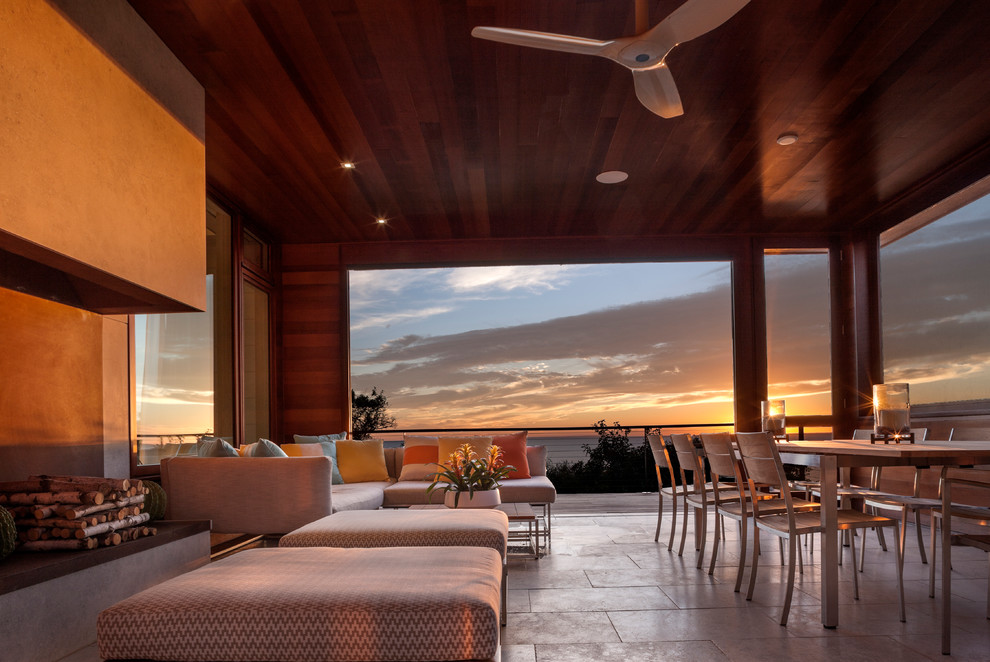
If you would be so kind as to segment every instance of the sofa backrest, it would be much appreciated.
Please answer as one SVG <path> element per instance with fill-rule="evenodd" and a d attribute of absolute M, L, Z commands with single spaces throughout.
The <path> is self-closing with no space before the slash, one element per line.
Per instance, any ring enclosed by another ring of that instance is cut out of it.
<path fill-rule="evenodd" d="M 539 446 L 527 446 L 526 451 L 531 476 L 546 476 L 547 462 L 547 448 L 541 445 Z"/>
<path fill-rule="evenodd" d="M 526 450 L 531 476 L 546 476 L 547 450 L 545 446 L 528 446 Z M 396 448 L 384 448 L 386 465 L 390 478 L 396 481 L 402 469 L 403 453 L 403 448 L 400 447 Z"/>
<path fill-rule="evenodd" d="M 261 457 L 176 457 L 163 459 L 161 463 L 162 484 L 167 494 L 166 518 L 181 520 L 212 520 L 211 530 L 216 533 L 284 534 L 315 520 L 332 514 L 331 495 L 332 474 L 330 457 L 271 458 Z"/>

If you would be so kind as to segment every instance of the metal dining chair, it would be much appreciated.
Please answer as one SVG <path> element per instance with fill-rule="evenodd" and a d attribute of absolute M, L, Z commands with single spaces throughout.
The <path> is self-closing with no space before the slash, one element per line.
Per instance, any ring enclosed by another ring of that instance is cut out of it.
<path fill-rule="evenodd" d="M 682 529 L 678 555 L 682 557 L 685 542 L 690 510 L 697 511 L 700 516 L 700 520 L 695 541 L 698 552 L 697 568 L 702 568 L 707 532 L 707 515 L 709 507 L 714 504 L 713 495 L 716 486 L 711 483 L 706 483 L 702 454 L 694 444 L 691 434 L 672 434 L 671 439 L 679 466 L 681 484 L 686 488 L 682 495 L 684 497 Z M 732 486 L 720 496 L 725 501 L 737 500 L 740 498 L 736 486 Z M 692 479 L 688 481 L 686 474 L 689 470 L 692 474 Z"/>
<path fill-rule="evenodd" d="M 982 469 L 947 468 L 943 473 L 941 496 L 942 506 L 938 511 L 933 512 L 932 530 L 934 543 L 935 520 L 941 520 L 942 566 L 942 610 L 941 629 L 942 653 L 949 656 L 951 644 L 951 547 L 961 545 L 974 547 L 990 553 L 990 535 L 969 532 L 956 534 L 952 532 L 953 518 L 964 517 L 971 523 L 975 522 L 985 526 L 990 526 L 990 508 L 965 505 L 952 502 L 954 488 L 965 486 L 969 488 L 990 491 L 990 471 Z M 986 617 L 990 620 L 990 580 L 988 580 L 987 607 Z"/>
<path fill-rule="evenodd" d="M 671 501 L 672 515 L 668 545 L 668 550 L 672 550 L 677 524 L 678 498 L 678 485 L 677 474 L 672 465 L 668 449 L 662 434 L 650 433 L 647 437 L 655 462 L 658 485 L 658 509 L 655 542 L 659 541 L 664 505 L 664 496 L 669 497 Z M 663 483 L 662 469 L 667 471 L 670 478 L 670 486 L 665 487 Z"/>
<path fill-rule="evenodd" d="M 787 512 L 783 499 L 765 492 L 753 492 L 746 488 L 746 480 L 734 449 L 735 434 L 723 433 L 701 433 L 702 444 L 709 464 L 714 491 L 713 496 L 716 518 L 721 519 L 726 517 L 739 523 L 740 539 L 740 552 L 734 591 L 739 593 L 745 568 L 748 522 L 754 513 L 752 499 L 760 499 L 760 511 L 765 514 Z M 708 574 L 713 575 L 720 542 L 719 527 L 716 521 L 711 559 Z M 819 504 L 794 498 L 793 503 L 796 510 L 810 511 L 819 509 Z M 729 500 L 723 499 L 721 494 L 729 494 L 733 489 L 742 497 Z M 724 482 L 728 478 L 732 483 Z M 724 534 L 724 522 L 721 530 Z"/>
<path fill-rule="evenodd" d="M 821 513 L 813 512 L 799 512 L 795 507 L 787 477 L 774 440 L 766 432 L 755 433 L 736 433 L 740 457 L 751 493 L 755 492 L 757 484 L 763 483 L 779 491 L 784 503 L 784 513 L 763 511 L 760 500 L 752 501 L 755 527 L 752 566 L 747 600 L 752 600 L 758 568 L 760 531 L 765 531 L 788 542 L 788 576 L 786 597 L 781 616 L 780 625 L 786 625 L 793 594 L 797 537 L 804 534 L 822 532 Z M 855 510 L 842 508 L 837 511 L 837 527 L 840 532 L 884 526 L 893 527 L 896 535 L 899 525 L 897 520 L 880 516 L 871 515 Z M 900 621 L 905 622 L 902 559 L 898 550 L 896 559 L 900 602 Z M 858 580 L 855 564 L 855 540 L 850 536 L 850 545 L 853 562 L 854 596 L 859 599 Z"/>

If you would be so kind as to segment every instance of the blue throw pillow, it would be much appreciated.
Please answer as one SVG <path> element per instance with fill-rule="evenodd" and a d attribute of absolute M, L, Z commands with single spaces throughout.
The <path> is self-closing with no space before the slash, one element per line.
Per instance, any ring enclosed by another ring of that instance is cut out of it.
<path fill-rule="evenodd" d="M 219 438 L 211 437 L 202 437 L 197 445 L 197 455 L 200 457 L 239 457 L 237 450 L 224 440 Z"/>
<path fill-rule="evenodd" d="M 323 449 L 323 455 L 332 459 L 332 484 L 338 485 L 345 483 L 340 473 L 338 465 L 336 443 L 331 440 L 325 439 L 320 442 Z"/>
<path fill-rule="evenodd" d="M 300 444 L 319 443 L 323 446 L 323 455 L 332 459 L 332 484 L 343 484 L 344 482 L 339 471 L 335 441 L 347 438 L 347 431 L 338 434 L 322 435 L 293 435 L 295 443 Z"/>
<path fill-rule="evenodd" d="M 247 454 L 250 457 L 288 457 L 286 453 L 274 443 L 266 439 L 259 439 L 256 444 L 252 444 Z"/>

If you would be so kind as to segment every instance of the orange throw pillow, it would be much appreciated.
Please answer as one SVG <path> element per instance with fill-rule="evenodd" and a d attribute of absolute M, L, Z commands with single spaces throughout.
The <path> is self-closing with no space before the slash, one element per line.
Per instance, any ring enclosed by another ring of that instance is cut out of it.
<path fill-rule="evenodd" d="M 502 435 L 495 435 L 491 443 L 502 448 L 502 459 L 504 464 L 515 467 L 515 471 L 508 473 L 508 479 L 530 478 L 531 476 L 526 449 L 527 445 L 528 431 L 523 431 Z"/>
<path fill-rule="evenodd" d="M 432 481 L 432 477 L 438 470 L 438 437 L 405 435 L 402 460 L 403 463 L 398 481 Z"/>

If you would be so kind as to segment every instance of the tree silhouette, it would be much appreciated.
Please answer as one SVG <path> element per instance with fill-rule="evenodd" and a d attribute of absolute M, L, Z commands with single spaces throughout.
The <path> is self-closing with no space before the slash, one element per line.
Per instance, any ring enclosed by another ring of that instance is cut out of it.
<path fill-rule="evenodd" d="M 368 439 L 373 432 L 395 427 L 395 418 L 388 415 L 388 400 L 383 391 L 379 391 L 374 386 L 370 394 L 359 394 L 352 390 L 352 435 L 354 439 Z"/>

